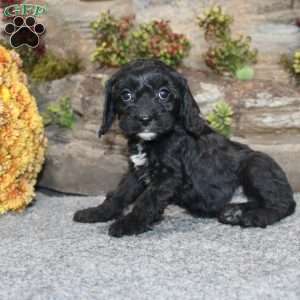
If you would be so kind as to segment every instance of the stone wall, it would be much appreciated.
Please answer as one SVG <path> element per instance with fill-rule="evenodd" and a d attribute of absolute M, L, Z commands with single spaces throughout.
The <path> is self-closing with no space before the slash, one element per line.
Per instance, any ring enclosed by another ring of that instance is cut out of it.
<path fill-rule="evenodd" d="M 49 13 L 45 21 L 48 30 L 46 38 L 49 44 L 61 51 L 72 50 L 76 49 L 88 64 L 90 55 L 95 47 L 95 43 L 91 38 L 91 32 L 88 24 L 97 17 L 101 11 L 109 10 L 116 16 L 135 14 L 138 22 L 143 22 L 162 18 L 170 20 L 174 30 L 186 34 L 191 40 L 193 46 L 189 57 L 184 61 L 184 65 L 195 69 L 205 68 L 201 54 L 207 49 L 207 45 L 203 38 L 203 34 L 197 25 L 196 17 L 203 12 L 206 7 L 213 5 L 216 1 L 206 0 L 120 0 L 102 1 L 54 0 L 49 3 Z M 295 49 L 300 48 L 300 30 L 295 24 L 295 19 L 300 16 L 300 1 L 296 0 L 292 10 L 290 0 L 270 0 L 266 1 L 254 0 L 222 0 L 216 2 L 220 4 L 233 16 L 235 21 L 233 27 L 234 34 L 242 33 L 252 36 L 253 44 L 259 51 L 259 59 L 256 69 L 258 78 L 287 82 L 287 75 L 278 64 L 280 53 L 292 53 Z"/>
<path fill-rule="evenodd" d="M 69 96 L 77 116 L 76 126 L 71 132 L 54 126 L 47 128 L 49 147 L 45 168 L 39 182 L 40 186 L 70 193 L 97 194 L 114 188 L 127 165 L 124 153 L 124 141 L 116 130 L 102 141 L 97 138 L 104 98 L 103 87 L 103 79 L 116 70 L 98 70 L 90 61 L 90 56 L 95 47 L 95 43 L 92 39 L 89 23 L 97 17 L 101 11 L 109 10 L 116 16 L 136 14 L 137 22 L 143 22 L 160 18 L 169 19 L 175 31 L 187 34 L 193 44 L 190 55 L 184 62 L 184 71 L 196 100 L 204 114 L 210 111 L 216 101 L 224 99 L 233 105 L 235 112 L 235 137 L 250 145 L 255 149 L 265 151 L 275 158 L 286 171 L 295 190 L 300 191 L 300 91 L 288 84 L 287 75 L 277 63 L 281 53 L 291 52 L 300 47 L 300 31 L 294 24 L 296 17 L 300 17 L 300 1 L 296 0 L 294 9 L 291 9 L 289 0 L 270 0 L 266 1 L 256 0 L 218 0 L 235 19 L 234 34 L 242 33 L 252 35 L 253 45 L 259 49 L 259 61 L 256 67 L 256 78 L 252 81 L 243 83 L 213 76 L 204 66 L 201 54 L 207 47 L 202 34 L 196 23 L 196 16 L 203 12 L 204 8 L 217 2 L 208 0 L 121 0 L 99 1 L 59 0 L 48 1 L 49 13 L 41 20 L 47 27 L 46 44 L 62 55 L 75 51 L 84 59 L 87 68 L 84 73 L 32 87 L 33 92 L 38 100 L 41 109 L 63 96 Z"/>
<path fill-rule="evenodd" d="M 170 20 L 174 30 L 185 34 L 191 39 L 193 47 L 189 57 L 185 60 L 184 65 L 194 68 L 203 68 L 204 66 L 201 54 L 206 50 L 207 46 L 201 31 L 197 26 L 196 17 L 203 12 L 205 8 L 217 3 L 223 6 L 229 14 L 234 15 L 233 33 L 242 33 L 252 36 L 253 44 L 259 51 L 259 61 L 256 68 L 258 78 L 286 81 L 286 75 L 277 64 L 280 53 L 290 53 L 300 47 L 300 30 L 295 24 L 295 19 L 300 17 L 300 0 L 294 0 L 294 8 L 291 8 L 291 0 L 270 0 L 266 1 L 256 0 L 221 0 L 217 1 L 211 0 L 123 0 L 97 1 L 61 0 L 52 0 L 46 2 L 49 8 L 48 13 L 42 20 L 47 28 L 46 40 L 48 44 L 62 54 L 69 51 L 77 50 L 88 65 L 91 52 L 95 49 L 95 44 L 91 37 L 89 23 L 99 15 L 101 11 L 109 10 L 116 16 L 135 14 L 138 22 L 143 22 L 162 18 Z M 34 2 L 45 3 L 46 1 L 30 1 Z M 0 23 L 1 28 L 4 25 Z"/>
<path fill-rule="evenodd" d="M 40 186 L 63 192 L 85 194 L 97 194 L 114 189 L 127 166 L 126 157 L 126 142 L 117 129 L 117 126 L 100 140 L 97 135 L 101 122 L 102 111 L 104 102 L 104 93 L 101 80 L 109 73 L 104 74 L 87 72 L 84 74 L 80 74 L 37 86 L 33 89 L 42 110 L 48 103 L 66 95 L 70 97 L 77 121 L 73 130 L 65 130 L 53 125 L 47 128 L 47 133 L 49 140 L 49 145 L 45 168 L 39 182 Z M 268 153 L 280 164 L 287 173 L 295 191 L 300 191 L 300 114 L 300 91 L 289 86 L 282 86 L 270 81 L 252 81 L 243 83 L 235 81 L 230 81 L 219 78 L 214 79 L 208 78 L 204 72 L 185 70 L 184 75 L 188 80 L 192 92 L 201 110 L 203 115 L 207 115 L 217 101 L 224 99 L 230 103 L 234 110 L 234 138 L 249 145 L 254 149 Z"/>
<path fill-rule="evenodd" d="M 222 0 L 218 1 L 235 19 L 233 30 L 235 34 L 242 33 L 252 35 L 253 45 L 259 49 L 259 61 L 256 67 L 256 81 L 242 84 L 216 78 L 212 83 L 210 71 L 206 73 L 201 54 L 207 47 L 202 34 L 196 23 L 196 17 L 207 7 L 216 2 L 208 0 L 131 0 L 94 1 L 54 0 L 49 3 L 49 14 L 45 20 L 48 29 L 47 42 L 62 53 L 76 49 L 86 61 L 88 68 L 87 74 L 53 83 L 45 93 L 42 88 L 41 94 L 47 94 L 48 101 L 57 99 L 60 93 L 69 93 L 74 108 L 81 116 L 74 132 L 66 134 L 54 127 L 49 132 L 50 141 L 49 154 L 45 170 L 39 185 L 67 192 L 94 194 L 111 189 L 116 185 L 126 165 L 125 158 L 116 146 L 125 145 L 123 140 L 113 135 L 110 149 L 104 141 L 99 141 L 96 134 L 99 126 L 100 109 L 103 99 L 102 89 L 98 90 L 96 81 L 88 76 L 96 76 L 94 66 L 90 65 L 89 57 L 96 44 L 91 38 L 89 23 L 97 17 L 101 11 L 109 10 L 116 16 L 135 14 L 138 22 L 144 22 L 160 18 L 169 19 L 174 30 L 184 33 L 190 38 L 193 44 L 190 55 L 184 62 L 185 66 L 196 70 L 186 74 L 196 99 L 204 113 L 210 110 L 215 102 L 222 98 L 232 103 L 235 108 L 235 131 L 239 139 L 249 144 L 255 149 L 265 151 L 274 157 L 286 170 L 295 190 L 300 190 L 300 172 L 289 157 L 294 157 L 296 161 L 300 161 L 298 152 L 300 141 L 299 106 L 299 92 L 289 87 L 281 88 L 282 83 L 288 84 L 287 75 L 277 63 L 281 53 L 291 52 L 300 47 L 300 31 L 294 24 L 295 19 L 300 16 L 300 1 L 296 1 L 294 9 L 290 8 L 290 2 L 286 0 L 270 0 L 266 1 L 256 0 Z M 92 108 L 90 112 L 84 110 L 83 105 Z M 86 80 L 94 87 L 87 89 Z"/>

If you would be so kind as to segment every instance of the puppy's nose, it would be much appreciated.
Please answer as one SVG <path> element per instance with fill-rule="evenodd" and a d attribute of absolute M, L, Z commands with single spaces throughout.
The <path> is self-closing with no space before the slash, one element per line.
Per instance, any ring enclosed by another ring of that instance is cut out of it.
<path fill-rule="evenodd" d="M 143 125 L 145 125 L 149 124 L 149 122 L 153 119 L 147 114 L 140 114 L 139 117 L 139 119 Z"/>

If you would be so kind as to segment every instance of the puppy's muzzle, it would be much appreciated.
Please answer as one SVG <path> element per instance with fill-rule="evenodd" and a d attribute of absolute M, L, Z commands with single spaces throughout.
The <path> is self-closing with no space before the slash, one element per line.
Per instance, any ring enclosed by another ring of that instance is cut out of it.
<path fill-rule="evenodd" d="M 149 125 L 150 121 L 151 122 L 153 118 L 148 114 L 143 113 L 144 114 L 140 114 L 138 117 L 139 120 L 143 126 L 145 126 Z"/>

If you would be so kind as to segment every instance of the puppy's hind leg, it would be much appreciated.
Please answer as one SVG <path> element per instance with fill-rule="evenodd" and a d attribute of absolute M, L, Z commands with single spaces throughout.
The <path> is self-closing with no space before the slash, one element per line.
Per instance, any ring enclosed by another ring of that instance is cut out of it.
<path fill-rule="evenodd" d="M 205 218 L 215 218 L 217 215 L 217 211 L 218 210 L 214 209 L 209 210 L 205 202 L 193 188 L 192 187 L 188 190 L 184 190 L 184 192 L 180 196 L 175 199 L 174 204 L 184 209 L 191 215 L 194 217 Z"/>
<path fill-rule="evenodd" d="M 259 152 L 255 152 L 243 162 L 240 174 L 240 180 L 245 194 L 250 201 L 246 203 L 234 204 L 227 204 L 218 216 L 220 222 L 233 225 L 239 225 L 242 227 L 265 227 L 272 224 L 293 213 L 296 205 L 293 197 L 293 193 L 286 176 L 280 167 L 272 158 L 265 154 Z"/>

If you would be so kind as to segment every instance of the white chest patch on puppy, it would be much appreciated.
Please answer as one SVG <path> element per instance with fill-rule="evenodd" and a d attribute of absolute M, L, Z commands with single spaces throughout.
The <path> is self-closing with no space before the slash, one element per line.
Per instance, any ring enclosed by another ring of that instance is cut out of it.
<path fill-rule="evenodd" d="M 147 161 L 146 153 L 143 152 L 143 148 L 141 144 L 139 144 L 137 145 L 138 153 L 134 155 L 132 155 L 131 154 L 130 159 L 133 163 L 136 168 L 144 165 L 148 162 Z"/>
<path fill-rule="evenodd" d="M 148 141 L 152 140 L 156 137 L 156 133 L 148 132 L 141 132 L 143 133 L 139 133 L 138 136 L 142 139 Z"/>

